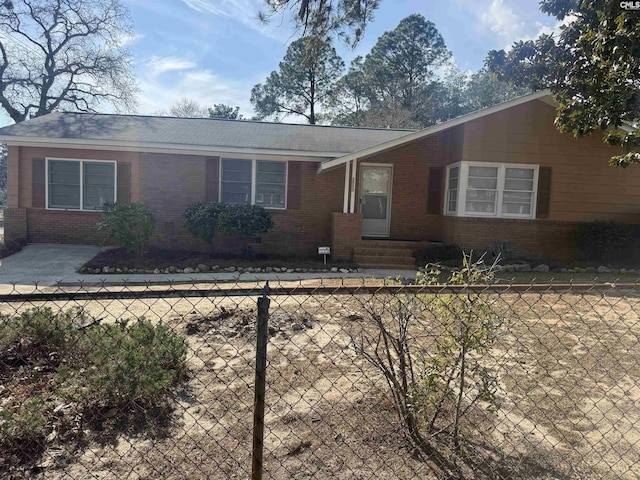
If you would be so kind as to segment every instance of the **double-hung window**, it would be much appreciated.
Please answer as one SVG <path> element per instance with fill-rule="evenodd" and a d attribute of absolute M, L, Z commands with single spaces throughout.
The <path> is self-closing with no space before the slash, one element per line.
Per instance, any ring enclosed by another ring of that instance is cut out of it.
<path fill-rule="evenodd" d="M 287 166 L 286 162 L 280 161 L 252 160 L 223 158 L 221 162 L 220 201 L 224 203 L 239 204 L 253 204 L 262 206 L 266 208 L 281 209 L 286 208 L 286 186 Z"/>
<path fill-rule="evenodd" d="M 47 159 L 47 208 L 52 209 L 79 210 L 101 210 L 105 204 L 113 204 L 116 200 L 116 161 L 100 161 L 57 159 Z"/>
<path fill-rule="evenodd" d="M 445 214 L 449 215 L 474 217 L 529 218 L 534 218 L 538 171 L 538 166 L 503 164 L 492 164 L 468 162 L 460 162 L 447 167 Z"/>

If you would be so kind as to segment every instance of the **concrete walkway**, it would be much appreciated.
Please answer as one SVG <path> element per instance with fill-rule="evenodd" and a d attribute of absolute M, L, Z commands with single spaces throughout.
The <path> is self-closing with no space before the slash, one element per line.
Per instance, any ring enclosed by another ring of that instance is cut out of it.
<path fill-rule="evenodd" d="M 185 274 L 80 274 L 75 271 L 104 248 L 94 246 L 56 245 L 29 245 L 20 252 L 0 260 L 0 284 L 4 293 L 11 284 L 21 286 L 32 286 L 36 283 L 43 287 L 62 285 L 99 285 L 146 284 L 182 284 L 216 282 L 238 282 L 273 281 L 280 280 L 285 281 L 346 278 L 415 278 L 416 271 L 408 270 L 367 269 L 357 273 L 235 273 L 225 272 Z"/>

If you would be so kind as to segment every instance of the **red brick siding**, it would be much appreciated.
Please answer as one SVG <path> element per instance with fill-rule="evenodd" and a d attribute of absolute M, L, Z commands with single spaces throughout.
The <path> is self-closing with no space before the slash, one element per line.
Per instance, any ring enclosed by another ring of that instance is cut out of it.
<path fill-rule="evenodd" d="M 101 218 L 101 213 L 95 212 L 62 211 L 39 209 L 27 209 L 28 239 L 29 243 L 53 243 L 76 244 L 86 244 L 103 245 L 106 240 L 105 236 L 97 230 L 97 224 Z"/>
<path fill-rule="evenodd" d="M 23 208 L 13 208 L 9 207 L 4 209 L 4 235 L 7 240 L 23 239 L 27 239 L 28 230 L 27 225 L 27 210 Z"/>
<path fill-rule="evenodd" d="M 441 166 L 460 160 L 460 149 L 451 145 L 460 144 L 461 128 L 455 128 L 367 158 L 359 162 L 358 173 L 358 183 L 363 163 L 385 163 L 393 165 L 393 179 L 391 209 L 390 238 L 408 240 L 438 239 L 441 235 L 441 216 L 428 214 L 428 198 L 429 166 Z M 361 210 L 358 199 L 359 190 L 356 190 L 357 211 Z"/>
<path fill-rule="evenodd" d="M 487 219 L 444 216 L 443 221 L 443 231 L 442 240 L 460 245 L 467 248 L 486 247 L 497 241 L 506 241 L 525 252 L 542 254 L 548 258 L 559 260 L 568 260 L 574 257 L 574 252 L 572 242 L 572 235 L 580 222 L 567 222 L 544 220 Z"/>
<path fill-rule="evenodd" d="M 355 214 L 336 212 L 332 214 L 331 249 L 332 247 L 332 258 L 337 259 L 352 259 L 354 251 L 354 245 L 362 239 L 362 218 L 360 214 Z"/>

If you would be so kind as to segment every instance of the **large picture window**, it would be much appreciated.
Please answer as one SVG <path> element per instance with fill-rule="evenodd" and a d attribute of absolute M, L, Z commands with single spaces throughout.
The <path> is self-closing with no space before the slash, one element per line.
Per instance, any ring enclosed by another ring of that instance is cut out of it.
<path fill-rule="evenodd" d="M 460 162 L 447 167 L 447 184 L 445 213 L 449 215 L 487 217 L 516 218 L 535 218 L 535 204 L 538 170 L 538 166 L 502 164 L 489 164 L 469 162 Z"/>
<path fill-rule="evenodd" d="M 116 162 L 110 161 L 69 160 L 64 159 L 47 159 L 47 208 L 54 209 L 77 210 L 101 210 L 105 204 L 116 202 Z"/>
<path fill-rule="evenodd" d="M 262 206 L 266 208 L 282 209 L 286 208 L 286 186 L 287 166 L 286 162 L 278 161 L 231 159 L 221 159 L 220 201 L 224 203 L 239 204 L 253 204 Z"/>

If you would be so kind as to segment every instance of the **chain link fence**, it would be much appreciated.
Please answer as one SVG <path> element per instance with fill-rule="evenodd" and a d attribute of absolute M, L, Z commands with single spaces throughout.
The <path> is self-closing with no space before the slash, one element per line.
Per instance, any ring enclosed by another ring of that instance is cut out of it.
<path fill-rule="evenodd" d="M 257 478 L 278 479 L 328 478 L 349 479 L 394 478 L 570 479 L 640 477 L 640 289 L 637 285 L 421 286 L 350 279 L 262 284 L 210 284 L 36 289 L 0 295 L 0 478 L 198 479 Z"/>

